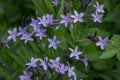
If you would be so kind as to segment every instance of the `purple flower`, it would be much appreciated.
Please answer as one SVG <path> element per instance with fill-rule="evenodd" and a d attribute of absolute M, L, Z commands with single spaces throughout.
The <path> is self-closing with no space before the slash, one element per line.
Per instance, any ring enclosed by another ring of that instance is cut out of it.
<path fill-rule="evenodd" d="M 19 28 L 20 33 L 19 31 L 17 35 L 19 35 L 17 36 L 23 35 L 27 33 L 27 27 L 21 28 L 23 27 L 19 27 Z"/>
<path fill-rule="evenodd" d="M 101 19 L 103 16 L 103 14 L 94 13 L 96 14 L 92 14 L 93 19 L 94 17 L 94 22 L 98 22 L 101 23 Z"/>
<path fill-rule="evenodd" d="M 75 9 L 74 12 L 75 15 L 71 15 L 72 18 L 74 18 L 74 23 L 78 22 L 76 21 L 83 22 L 82 16 L 83 18 L 84 14 L 83 12 L 79 14 L 78 13 Z"/>
<path fill-rule="evenodd" d="M 58 72 L 60 74 L 66 74 L 64 73 L 68 70 L 67 66 L 63 65 L 65 64 L 59 63 L 61 64 L 57 64 L 59 65 L 55 67 L 56 72 Z"/>
<path fill-rule="evenodd" d="M 65 15 L 61 14 L 62 21 L 61 19 L 60 23 L 65 25 L 67 28 L 68 24 L 71 24 L 71 28 L 72 26 L 73 20 L 69 17 L 71 16 L 69 12 L 67 15 Z"/>
<path fill-rule="evenodd" d="M 53 0 L 53 4 L 54 6 L 58 6 L 59 2 L 59 0 Z"/>
<path fill-rule="evenodd" d="M 40 66 L 42 66 L 45 71 L 48 69 L 48 65 L 50 65 L 48 64 L 48 58 L 46 57 L 45 60 L 39 59 L 41 62 Z M 47 64 L 48 64 L 48 65 Z"/>
<path fill-rule="evenodd" d="M 38 36 L 41 41 L 43 38 L 43 37 L 47 37 L 46 33 L 45 35 L 46 29 L 38 29 L 35 35 L 36 36 Z"/>
<path fill-rule="evenodd" d="M 1 41 L 3 45 L 7 47 L 8 48 L 9 48 L 8 44 L 10 40 L 6 40 L 3 38 L 2 37 L 2 41 Z"/>
<path fill-rule="evenodd" d="M 40 29 L 41 25 L 39 24 L 40 20 L 38 19 L 34 20 L 36 19 L 32 19 L 32 23 L 31 21 L 30 26 L 32 26 L 35 32 L 39 27 Z"/>
<path fill-rule="evenodd" d="M 57 67 L 60 63 L 60 57 L 57 57 L 55 60 L 51 59 L 50 58 L 50 62 L 53 63 L 49 66 L 51 66 L 51 68 Z"/>
<path fill-rule="evenodd" d="M 55 46 L 61 42 L 58 40 L 56 40 L 56 36 L 54 36 L 53 39 L 51 39 L 49 38 L 48 40 L 50 43 L 48 47 L 51 48 L 49 47 L 54 47 L 52 48 L 57 49 L 57 46 Z"/>
<path fill-rule="evenodd" d="M 37 64 L 36 64 L 38 60 L 38 59 L 32 57 L 31 60 L 31 62 L 29 63 L 24 64 L 28 66 L 27 69 L 31 68 L 32 67 L 37 67 Z"/>
<path fill-rule="evenodd" d="M 74 50 L 71 48 L 68 49 L 71 51 L 70 57 L 72 58 L 76 58 L 75 59 L 79 60 L 79 55 L 83 53 L 79 51 L 78 50 L 78 46 L 76 46 Z"/>
<path fill-rule="evenodd" d="M 104 38 L 104 40 L 101 36 L 97 37 L 99 38 L 99 40 L 96 44 L 96 46 L 100 46 L 101 49 L 104 50 L 104 45 L 105 47 L 107 40 L 108 42 L 108 37 Z"/>
<path fill-rule="evenodd" d="M 24 40 L 25 40 L 25 44 L 28 42 L 26 41 L 31 41 L 35 40 L 31 37 L 33 33 L 29 33 L 22 35 L 23 36 L 19 39 Z"/>
<path fill-rule="evenodd" d="M 88 65 L 88 60 L 86 56 L 84 59 L 80 59 L 80 62 L 81 60 L 84 64 L 86 68 Z"/>
<path fill-rule="evenodd" d="M 105 12 L 103 8 L 104 8 L 104 5 L 99 5 L 98 1 L 97 3 L 96 1 L 96 5 L 93 6 L 96 8 L 96 13 L 100 13 L 98 12 L 104 13 Z"/>
<path fill-rule="evenodd" d="M 33 73 L 31 72 L 27 73 L 26 71 L 23 71 L 24 75 L 19 76 L 20 80 L 31 80 L 31 77 Z"/>
<path fill-rule="evenodd" d="M 48 22 L 46 17 L 45 14 L 42 18 L 38 17 L 38 19 L 41 21 L 37 24 L 41 24 L 45 27 L 49 26 L 48 25 Z"/>
<path fill-rule="evenodd" d="M 8 38 L 8 40 L 13 39 L 14 43 L 16 41 L 17 33 L 17 28 L 15 28 L 11 31 L 12 30 L 8 30 L 8 32 L 10 35 Z"/>
<path fill-rule="evenodd" d="M 46 17 L 49 24 L 52 24 L 53 22 L 53 15 L 47 14 Z"/>
<path fill-rule="evenodd" d="M 69 62 L 67 68 L 68 68 L 67 72 L 68 70 L 68 75 L 69 77 L 74 76 L 74 80 L 77 80 L 76 75 L 74 71 L 75 67 L 74 66 L 70 67 Z"/>

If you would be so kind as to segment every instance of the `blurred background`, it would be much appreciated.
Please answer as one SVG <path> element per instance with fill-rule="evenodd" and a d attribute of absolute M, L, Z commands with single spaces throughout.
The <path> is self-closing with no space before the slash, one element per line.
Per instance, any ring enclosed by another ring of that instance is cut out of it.
<path fill-rule="evenodd" d="M 19 80 L 18 78 L 20 74 L 22 74 L 21 70 L 25 69 L 24 63 L 27 61 L 29 61 L 32 56 L 37 56 L 35 57 L 41 56 L 39 50 L 39 49 L 36 45 L 31 42 L 32 43 L 27 43 L 30 45 L 27 45 L 23 44 L 23 42 L 19 40 L 16 40 L 18 41 L 14 43 L 10 43 L 10 48 L 8 48 L 4 47 L 0 42 L 0 80 Z M 1 41 L 2 37 L 7 38 L 8 34 L 7 31 L 15 27 L 19 27 L 21 24 L 23 15 L 26 19 L 28 16 L 33 17 L 35 14 L 35 8 L 40 6 L 36 6 L 35 0 L 31 1 L 33 0 L 0 0 L 0 39 Z M 98 25 L 107 31 L 110 32 L 111 35 L 116 34 L 120 34 L 120 0 L 97 0 L 99 1 L 105 5 L 105 12 L 106 12 L 103 19 L 103 22 L 100 26 L 98 23 Z M 102 79 L 94 78 L 96 79 L 93 80 L 104 80 Z M 119 80 L 120 80 L 120 76 L 118 76 Z M 75 1 L 77 0 L 73 0 L 71 1 Z M 22 42 L 22 46 L 21 44 Z M 107 80 L 107 78 L 105 79 Z M 36 54 L 33 54 L 34 53 Z"/>

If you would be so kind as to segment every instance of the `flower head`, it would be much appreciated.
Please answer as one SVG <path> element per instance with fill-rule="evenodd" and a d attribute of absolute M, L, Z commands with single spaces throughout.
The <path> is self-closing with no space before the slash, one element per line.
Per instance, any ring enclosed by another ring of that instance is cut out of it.
<path fill-rule="evenodd" d="M 38 36 L 41 41 L 43 38 L 43 37 L 47 37 L 46 33 L 45 35 L 46 29 L 38 29 L 36 32 L 35 36 Z"/>
<path fill-rule="evenodd" d="M 38 60 L 38 59 L 32 57 L 31 60 L 31 62 L 29 63 L 24 64 L 28 66 L 27 69 L 31 68 L 32 67 L 37 67 L 37 64 L 36 64 Z"/>
<path fill-rule="evenodd" d="M 8 40 L 13 39 L 14 43 L 16 41 L 17 33 L 17 28 L 12 29 L 14 30 L 8 30 L 8 32 L 10 35 L 8 38 Z"/>
<path fill-rule="evenodd" d="M 94 13 L 96 14 L 92 14 L 93 19 L 94 17 L 94 22 L 98 22 L 101 23 L 101 19 L 103 16 L 103 14 Z"/>
<path fill-rule="evenodd" d="M 23 27 L 19 27 L 19 28 L 20 33 L 19 31 L 17 35 L 19 35 L 17 36 L 23 35 L 27 33 L 27 27 L 21 28 Z"/>
<path fill-rule="evenodd" d="M 96 46 L 100 46 L 101 49 L 104 50 L 104 46 L 105 46 L 108 40 L 108 37 L 104 38 L 104 40 L 101 36 L 97 37 L 99 38 L 99 40 L 96 44 Z"/>
<path fill-rule="evenodd" d="M 53 22 L 53 15 L 47 14 L 46 17 L 49 24 L 52 24 Z"/>
<path fill-rule="evenodd" d="M 62 21 L 61 19 L 60 23 L 65 25 L 67 28 L 68 24 L 71 24 L 72 27 L 73 20 L 69 17 L 71 16 L 69 12 L 67 15 L 65 15 L 61 14 Z"/>
<path fill-rule="evenodd" d="M 19 76 L 20 80 L 31 80 L 31 77 L 33 73 L 31 72 L 27 73 L 26 71 L 23 71 L 24 75 Z"/>
<path fill-rule="evenodd" d="M 59 63 L 60 65 L 60 57 L 57 57 L 55 60 L 51 59 L 50 58 L 50 62 L 53 64 L 51 64 L 51 68 L 57 67 L 58 65 Z"/>
<path fill-rule="evenodd" d="M 41 26 L 41 24 L 45 27 L 49 26 L 48 25 L 48 21 L 45 15 L 41 18 L 39 17 L 37 18 L 41 21 L 37 24 L 40 24 Z"/>
<path fill-rule="evenodd" d="M 55 67 L 56 72 L 60 74 L 66 74 L 64 73 L 68 70 L 67 66 L 63 65 L 65 64 L 59 63 L 61 64 L 57 64 L 59 65 Z"/>
<path fill-rule="evenodd" d="M 84 64 L 86 68 L 88 65 L 88 59 L 85 55 L 85 58 L 79 60 L 82 61 Z"/>
<path fill-rule="evenodd" d="M 58 40 L 56 40 L 56 36 L 54 36 L 53 39 L 51 39 L 49 38 L 48 40 L 50 43 L 48 47 L 51 48 L 49 47 L 54 47 L 52 48 L 57 49 L 57 46 L 55 46 L 61 42 Z"/>
<path fill-rule="evenodd" d="M 59 2 L 59 0 L 53 0 L 53 4 L 54 6 L 58 6 Z"/>
<path fill-rule="evenodd" d="M 49 65 L 48 62 L 48 58 L 46 56 L 45 60 L 39 59 L 41 62 L 40 66 L 42 66 L 45 71 L 47 70 Z"/>
<path fill-rule="evenodd" d="M 2 41 L 1 41 L 3 45 L 7 47 L 8 49 L 9 47 L 9 45 L 8 44 L 10 40 L 6 40 L 3 38 L 2 37 Z"/>
<path fill-rule="evenodd" d="M 76 46 L 75 49 L 69 48 L 69 49 L 71 52 L 70 56 L 71 58 L 75 58 L 75 59 L 79 60 L 79 55 L 83 53 L 79 51 L 78 50 L 78 46 Z"/>
<path fill-rule="evenodd" d="M 32 18 L 32 22 L 30 23 L 30 27 L 31 25 L 34 30 L 34 31 L 38 31 L 36 30 L 42 26 L 39 24 L 40 20 L 38 19 L 36 19 L 36 20 Z"/>
<path fill-rule="evenodd" d="M 84 14 L 83 12 L 79 14 L 78 13 L 75 9 L 74 12 L 75 15 L 71 15 L 72 18 L 74 18 L 74 23 L 78 22 L 76 21 L 83 22 L 82 16 L 83 18 Z"/>
<path fill-rule="evenodd" d="M 104 5 L 103 4 L 101 5 L 100 6 L 98 2 L 95 3 L 97 4 L 93 6 L 96 8 L 96 13 L 100 13 L 98 12 L 104 13 L 105 12 L 103 8 L 104 8 Z"/>
<path fill-rule="evenodd" d="M 31 37 L 33 33 L 29 33 L 22 35 L 23 36 L 19 39 L 24 40 L 25 40 L 25 44 L 28 42 L 26 41 L 31 41 L 35 40 Z"/>

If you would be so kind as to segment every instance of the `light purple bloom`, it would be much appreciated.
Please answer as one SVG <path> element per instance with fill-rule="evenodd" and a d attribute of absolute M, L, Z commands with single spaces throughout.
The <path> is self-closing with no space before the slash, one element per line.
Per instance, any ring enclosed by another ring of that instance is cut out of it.
<path fill-rule="evenodd" d="M 71 58 L 75 58 L 75 59 L 79 60 L 79 55 L 83 53 L 79 51 L 78 50 L 78 46 L 76 46 L 75 49 L 69 48 L 69 49 L 71 52 L 70 56 Z"/>
<path fill-rule="evenodd" d="M 22 35 L 23 36 L 19 39 L 24 40 L 25 40 L 25 44 L 28 42 L 26 41 L 31 41 L 35 40 L 31 37 L 33 33 L 29 33 Z"/>
<path fill-rule="evenodd" d="M 20 80 L 31 80 L 31 77 L 33 73 L 31 72 L 27 73 L 26 71 L 23 71 L 24 75 L 19 76 Z"/>
<path fill-rule="evenodd" d="M 31 20 L 33 21 L 30 23 L 30 26 L 35 27 L 40 27 L 39 23 L 38 25 L 39 20 L 37 18 L 36 20 L 32 18 Z"/>
<path fill-rule="evenodd" d="M 47 14 L 46 17 L 49 24 L 52 24 L 53 22 L 53 15 Z"/>
<path fill-rule="evenodd" d="M 68 70 L 68 75 L 69 77 L 74 76 L 74 80 L 78 80 L 77 79 L 76 75 L 74 71 L 75 67 L 74 66 L 70 67 L 69 62 L 67 68 L 68 68 L 67 72 Z"/>
<path fill-rule="evenodd" d="M 45 71 L 48 69 L 48 64 L 49 66 L 48 62 L 48 58 L 46 56 L 45 60 L 39 59 L 41 62 L 40 66 L 42 66 Z"/>
<path fill-rule="evenodd" d="M 55 49 L 57 49 L 57 46 L 55 46 L 61 42 L 58 40 L 56 40 L 56 36 L 54 36 L 53 39 L 48 38 L 48 40 L 50 43 L 48 47 L 50 48 L 53 47 Z"/>
<path fill-rule="evenodd" d="M 64 73 L 68 70 L 67 66 L 63 65 L 65 64 L 60 63 L 59 65 L 55 67 L 56 72 L 58 72 L 60 74 L 66 74 Z"/>
<path fill-rule="evenodd" d="M 10 35 L 8 38 L 8 40 L 13 39 L 14 42 L 16 42 L 17 32 L 17 28 L 15 28 L 11 31 L 12 30 L 8 30 L 8 32 Z"/>
<path fill-rule="evenodd" d="M 53 68 L 57 67 L 60 63 L 60 57 L 57 57 L 55 60 L 51 59 L 50 58 L 50 62 L 53 64 L 50 65 L 52 69 Z"/>
<path fill-rule="evenodd" d="M 62 21 L 61 19 L 60 23 L 65 25 L 67 28 L 68 24 L 70 24 L 72 28 L 72 25 L 73 21 L 70 16 L 71 16 L 69 12 L 67 15 L 65 15 L 61 14 Z"/>
<path fill-rule="evenodd" d="M 41 24 L 45 27 L 49 26 L 48 25 L 48 22 L 46 17 L 45 14 L 42 18 L 38 17 L 38 19 L 41 21 L 37 24 Z"/>
<path fill-rule="evenodd" d="M 23 27 L 19 27 L 19 28 L 20 33 L 19 31 L 17 35 L 19 35 L 17 36 L 23 35 L 27 33 L 27 27 L 21 28 Z"/>
<path fill-rule="evenodd" d="M 59 2 L 59 0 L 53 0 L 53 4 L 54 6 L 58 6 Z"/>
<path fill-rule="evenodd" d="M 2 41 L 1 41 L 3 45 L 7 47 L 8 48 L 9 48 L 8 44 L 10 40 L 6 40 L 3 38 L 2 37 Z"/>
<path fill-rule="evenodd" d="M 88 65 L 88 60 L 86 56 L 85 57 L 85 58 L 79 60 L 82 61 L 84 64 L 86 68 Z"/>
<path fill-rule="evenodd" d="M 103 14 L 94 13 L 96 14 L 92 14 L 93 19 L 94 17 L 94 22 L 98 22 L 101 23 L 101 19 L 103 16 Z"/>
<path fill-rule="evenodd" d="M 99 5 L 98 1 L 97 3 L 96 1 L 96 5 L 93 6 L 96 8 L 96 13 L 100 13 L 98 12 L 104 13 L 105 12 L 103 8 L 104 8 L 104 5 Z"/>
<path fill-rule="evenodd" d="M 32 67 L 37 67 L 37 63 L 38 59 L 37 58 L 33 58 L 32 56 L 31 61 L 32 62 L 28 63 L 24 64 L 28 66 L 27 69 L 31 68 Z"/>
<path fill-rule="evenodd" d="M 84 14 L 82 11 L 79 15 L 78 13 L 75 9 L 74 11 L 74 15 L 71 15 L 72 18 L 74 18 L 74 23 L 78 22 L 76 21 L 83 22 L 82 16 L 83 18 Z"/>
<path fill-rule="evenodd" d="M 108 37 L 104 38 L 104 40 L 101 36 L 97 37 L 99 38 L 99 40 L 96 44 L 96 46 L 100 46 L 101 49 L 104 50 L 104 46 L 105 46 L 108 40 Z"/>
<path fill-rule="evenodd" d="M 36 31 L 38 31 L 36 30 L 42 26 L 39 24 L 39 19 L 36 19 L 36 20 L 32 18 L 32 23 L 31 21 L 30 26 L 32 26 L 35 32 Z"/>
<path fill-rule="evenodd" d="M 38 36 L 41 41 L 43 38 L 43 37 L 47 37 L 46 33 L 45 35 L 46 29 L 38 29 L 35 35 L 36 36 Z"/>

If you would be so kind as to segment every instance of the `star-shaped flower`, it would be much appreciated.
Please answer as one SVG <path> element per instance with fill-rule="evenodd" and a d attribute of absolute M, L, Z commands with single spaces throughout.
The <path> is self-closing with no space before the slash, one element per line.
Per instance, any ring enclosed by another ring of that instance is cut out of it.
<path fill-rule="evenodd" d="M 17 35 L 19 35 L 17 36 L 23 35 L 27 33 L 27 27 L 21 28 L 23 27 L 19 27 L 19 31 Z"/>
<path fill-rule="evenodd" d="M 59 2 L 59 0 L 53 0 L 53 4 L 54 6 L 58 6 Z"/>
<path fill-rule="evenodd" d="M 43 37 L 47 37 L 46 33 L 45 35 L 46 29 L 38 29 L 35 35 L 36 36 L 38 36 L 41 41 L 43 38 Z"/>
<path fill-rule="evenodd" d="M 57 46 L 55 46 L 61 42 L 58 40 L 56 40 L 56 36 L 54 36 L 53 39 L 48 38 L 48 40 L 50 43 L 48 47 L 50 48 L 53 47 L 55 49 L 57 49 Z"/>
<path fill-rule="evenodd" d="M 31 61 L 32 62 L 28 63 L 24 64 L 28 66 L 27 69 L 31 68 L 32 67 L 37 67 L 37 64 L 36 64 L 38 60 L 37 58 L 33 58 L 32 56 Z"/>
<path fill-rule="evenodd" d="M 74 71 L 75 67 L 74 66 L 70 67 L 70 65 L 67 61 L 68 67 L 67 65 L 68 71 L 68 76 L 70 77 L 76 75 Z M 75 79 L 74 78 L 74 80 L 75 80 Z"/>
<path fill-rule="evenodd" d="M 61 14 L 62 21 L 61 19 L 60 23 L 65 25 L 67 27 L 69 23 L 72 27 L 73 20 L 69 17 L 71 16 L 69 12 L 67 15 L 65 15 Z"/>
<path fill-rule="evenodd" d="M 94 20 L 94 22 L 98 22 L 101 23 L 101 19 L 103 16 L 103 14 L 94 13 L 96 14 L 92 14 L 92 16 Z"/>
<path fill-rule="evenodd" d="M 104 50 L 104 46 L 107 44 L 108 38 L 109 37 L 104 38 L 104 40 L 101 36 L 97 37 L 99 38 L 99 40 L 96 44 L 96 46 L 100 46 L 101 49 Z"/>
<path fill-rule="evenodd" d="M 16 42 L 17 32 L 17 28 L 12 29 L 14 30 L 8 30 L 8 32 L 10 35 L 8 38 L 8 40 L 13 39 L 14 42 Z"/>
<path fill-rule="evenodd" d="M 42 66 L 45 71 L 47 70 L 49 65 L 47 56 L 45 59 L 46 60 L 39 59 L 41 62 L 40 66 Z"/>
<path fill-rule="evenodd" d="M 55 60 L 51 59 L 50 60 L 51 64 L 51 68 L 53 68 L 57 67 L 60 62 L 60 57 L 57 57 Z"/>
<path fill-rule="evenodd" d="M 34 31 L 38 31 L 36 30 L 41 27 L 41 24 L 39 24 L 40 20 L 37 18 L 36 20 L 32 18 L 32 22 L 30 23 L 30 27 L 31 25 L 34 30 Z"/>
<path fill-rule="evenodd" d="M 69 49 L 71 52 L 70 56 L 71 58 L 75 58 L 75 59 L 79 60 L 79 55 L 83 53 L 79 51 L 78 50 L 78 46 L 76 46 L 75 49 L 69 48 Z"/>
<path fill-rule="evenodd" d="M 68 70 L 67 66 L 63 65 L 65 64 L 60 63 L 59 65 L 55 67 L 56 72 L 60 74 L 66 74 L 64 73 Z"/>
<path fill-rule="evenodd" d="M 86 68 L 88 65 L 88 59 L 85 55 L 85 58 L 79 60 L 82 61 L 84 64 Z"/>
<path fill-rule="evenodd" d="M 41 24 L 45 27 L 49 26 L 48 25 L 48 22 L 46 17 L 45 14 L 42 18 L 38 17 L 38 19 L 41 21 L 37 24 Z"/>
<path fill-rule="evenodd" d="M 31 41 L 35 40 L 31 37 L 33 33 L 29 33 L 22 35 L 23 36 L 19 39 L 24 40 L 25 40 L 25 44 L 28 42 L 26 41 Z"/>
<path fill-rule="evenodd" d="M 82 11 L 79 15 L 78 13 L 75 9 L 74 11 L 74 15 L 71 15 L 72 18 L 74 18 L 74 23 L 78 22 L 76 21 L 83 22 L 82 16 L 83 18 L 84 14 Z"/>
<path fill-rule="evenodd" d="M 53 22 L 53 15 L 47 14 L 46 17 L 49 24 L 52 24 Z"/>
<path fill-rule="evenodd" d="M 100 13 L 98 12 L 104 13 L 105 12 L 103 8 L 104 8 L 104 5 L 103 4 L 101 5 L 100 6 L 98 2 L 95 3 L 97 4 L 93 6 L 96 8 L 96 13 Z"/>
<path fill-rule="evenodd" d="M 19 76 L 20 80 L 31 80 L 31 77 L 33 73 L 31 72 L 27 73 L 26 71 L 23 71 L 24 75 Z"/>

